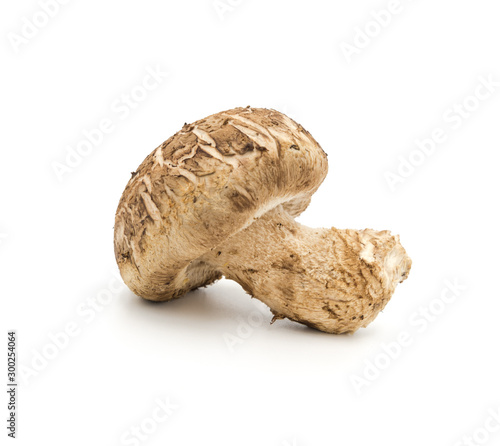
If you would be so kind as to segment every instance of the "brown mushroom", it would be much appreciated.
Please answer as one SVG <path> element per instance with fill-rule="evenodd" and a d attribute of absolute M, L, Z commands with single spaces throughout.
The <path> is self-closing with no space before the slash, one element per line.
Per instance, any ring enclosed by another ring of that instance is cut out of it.
<path fill-rule="evenodd" d="M 327 173 L 327 158 L 320 146 L 302 126 L 278 111 L 246 107 L 218 113 L 184 127 L 150 154 L 134 173 L 122 195 L 116 214 L 114 246 L 116 259 L 125 282 L 134 293 L 148 300 L 163 301 L 177 298 L 196 288 L 210 284 L 223 276 L 239 283 L 249 294 L 267 304 L 277 319 L 287 318 L 329 333 L 352 332 L 370 323 L 385 306 L 399 283 L 408 277 L 411 261 L 395 236 L 386 231 L 362 230 L 314 229 L 301 225 L 294 220 L 306 207 Z"/>

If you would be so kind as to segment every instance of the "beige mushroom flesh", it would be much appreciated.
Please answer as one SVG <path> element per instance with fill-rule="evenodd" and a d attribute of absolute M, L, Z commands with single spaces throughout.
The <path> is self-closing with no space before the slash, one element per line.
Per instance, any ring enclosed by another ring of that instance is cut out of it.
<path fill-rule="evenodd" d="M 407 278 L 412 263 L 396 236 L 387 231 L 364 230 L 312 229 L 293 220 L 308 206 L 311 197 L 325 178 L 328 169 L 326 153 L 304 128 L 282 113 L 273 110 L 245 107 L 219 113 L 185 126 L 150 154 L 133 174 L 123 193 L 116 213 L 114 241 L 115 255 L 123 280 L 134 293 L 148 300 L 165 301 L 180 297 L 194 289 L 211 284 L 223 276 L 240 284 L 244 290 L 270 307 L 275 319 L 287 318 L 328 333 L 349 333 L 368 325 L 386 305 L 398 284 Z"/>

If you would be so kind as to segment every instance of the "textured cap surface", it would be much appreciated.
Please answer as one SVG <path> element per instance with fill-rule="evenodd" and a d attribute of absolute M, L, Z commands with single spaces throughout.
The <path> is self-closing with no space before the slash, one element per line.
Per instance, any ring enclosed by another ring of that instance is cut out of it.
<path fill-rule="evenodd" d="M 122 195 L 115 217 L 115 256 L 125 283 L 139 296 L 154 300 L 167 300 L 181 295 L 193 288 L 207 284 L 220 277 L 220 273 L 209 270 L 203 271 L 203 265 L 195 263 L 198 258 L 250 224 L 265 213 L 281 204 L 290 215 L 296 216 L 306 208 L 312 196 L 327 174 L 326 155 L 318 144 L 304 128 L 283 114 L 273 110 L 247 108 L 235 109 L 215 114 L 184 127 L 150 154 L 134 173 Z M 189 274 L 196 267 L 196 274 Z"/>

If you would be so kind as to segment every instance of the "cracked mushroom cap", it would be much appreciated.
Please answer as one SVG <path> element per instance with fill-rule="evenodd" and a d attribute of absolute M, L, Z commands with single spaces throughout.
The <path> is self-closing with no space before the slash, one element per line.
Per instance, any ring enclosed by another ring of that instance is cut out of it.
<path fill-rule="evenodd" d="M 281 204 L 290 215 L 297 216 L 307 207 L 313 194 L 325 178 L 328 169 L 326 155 L 311 135 L 301 126 L 283 114 L 273 110 L 246 107 L 228 110 L 184 126 L 181 130 L 162 144 L 150 154 L 133 174 L 123 193 L 116 213 L 114 243 L 115 255 L 123 280 L 134 293 L 149 300 L 169 300 L 220 278 L 220 274 L 197 259 L 249 225 L 265 213 Z"/>

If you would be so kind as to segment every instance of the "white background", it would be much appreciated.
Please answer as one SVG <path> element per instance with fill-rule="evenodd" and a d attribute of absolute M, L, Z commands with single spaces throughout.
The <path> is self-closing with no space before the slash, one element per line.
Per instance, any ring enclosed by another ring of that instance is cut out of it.
<path fill-rule="evenodd" d="M 462 445 L 467 434 L 484 444 L 498 445 L 500 435 L 490 416 L 500 410 L 499 317 L 499 193 L 500 34 L 498 1 L 403 0 L 385 27 L 371 23 L 389 1 L 308 1 L 222 0 L 216 9 L 212 1 L 68 1 L 43 25 L 34 29 L 26 22 L 44 23 L 43 9 L 36 1 L 3 2 L 0 20 L 2 38 L 0 166 L 0 236 L 2 381 L 6 379 L 7 329 L 17 329 L 19 364 L 18 444 L 85 445 L 139 444 L 131 435 L 134 425 L 151 433 L 140 444 L 299 446 L 328 445 Z M 117 282 L 113 250 L 114 211 L 132 170 L 156 147 L 186 123 L 229 108 L 248 105 L 283 111 L 309 130 L 329 155 L 330 173 L 300 221 L 308 226 L 389 229 L 398 235 L 413 261 L 412 273 L 374 323 L 352 335 L 327 335 L 286 320 L 270 325 L 270 310 L 252 301 L 235 282 L 222 281 L 170 303 L 155 305 L 141 300 Z M 114 129 L 59 179 L 54 170 L 102 119 L 111 120 Z M 130 110 L 119 109 L 123 94 L 138 93 L 149 68 L 169 73 Z M 417 154 L 415 139 L 429 139 L 438 127 L 447 137 L 428 155 Z M 391 188 L 386 176 L 411 157 L 421 163 Z M 162 423 L 148 421 L 157 408 L 157 399 L 168 399 L 174 408 Z M 444 291 L 447 281 L 464 287 L 456 293 Z M 479 87 L 480 77 L 498 82 L 496 87 Z M 401 336 L 411 339 L 410 346 L 394 346 Z M 459 118 L 455 106 L 465 107 L 468 118 Z M 69 338 L 62 333 L 69 326 L 77 333 Z M 8 417 L 4 390 L 1 413 Z M 346 48 L 357 50 L 347 58 Z"/>

